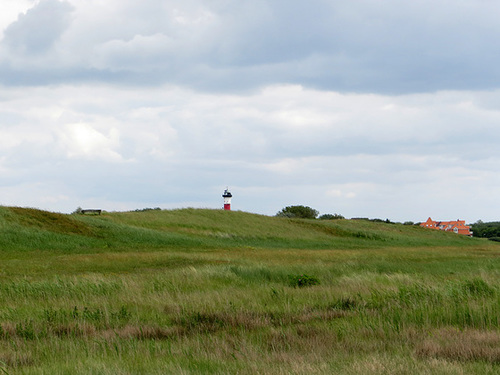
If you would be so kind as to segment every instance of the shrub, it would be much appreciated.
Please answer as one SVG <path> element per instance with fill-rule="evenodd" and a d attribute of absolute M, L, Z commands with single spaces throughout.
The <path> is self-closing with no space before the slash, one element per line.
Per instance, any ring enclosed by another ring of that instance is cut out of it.
<path fill-rule="evenodd" d="M 304 274 L 300 274 L 302 275 L 289 275 L 289 282 L 290 286 L 297 287 L 303 287 L 316 285 L 320 284 L 320 282 L 318 278 Z"/>
<path fill-rule="evenodd" d="M 320 220 L 332 220 L 345 219 L 345 217 L 339 214 L 324 214 L 319 217 Z"/>
<path fill-rule="evenodd" d="M 294 206 L 288 206 L 284 208 L 276 214 L 277 217 L 300 218 L 310 219 L 314 219 L 318 216 L 319 212 L 316 210 L 307 206 L 298 205 Z"/>
<path fill-rule="evenodd" d="M 159 207 L 151 208 L 147 207 L 146 208 L 140 209 L 136 209 L 133 211 L 138 212 L 142 212 L 155 211 L 159 211 L 162 209 Z"/>

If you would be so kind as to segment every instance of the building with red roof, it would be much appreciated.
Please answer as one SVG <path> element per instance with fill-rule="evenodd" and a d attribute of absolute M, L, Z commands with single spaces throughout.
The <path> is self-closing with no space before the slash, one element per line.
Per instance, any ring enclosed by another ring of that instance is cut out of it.
<path fill-rule="evenodd" d="M 474 232 L 470 231 L 470 226 L 465 225 L 465 220 L 449 221 L 434 221 L 429 217 L 427 221 L 420 224 L 421 227 L 446 231 L 452 232 L 463 235 L 472 236 Z"/>

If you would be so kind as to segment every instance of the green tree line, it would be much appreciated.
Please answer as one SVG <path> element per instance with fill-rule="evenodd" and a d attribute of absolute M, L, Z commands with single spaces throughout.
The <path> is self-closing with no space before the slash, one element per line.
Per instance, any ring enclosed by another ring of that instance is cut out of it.
<path fill-rule="evenodd" d="M 500 238 L 500 222 L 483 222 L 479 220 L 475 223 L 470 225 L 473 232 L 474 237 L 485 238 Z"/>

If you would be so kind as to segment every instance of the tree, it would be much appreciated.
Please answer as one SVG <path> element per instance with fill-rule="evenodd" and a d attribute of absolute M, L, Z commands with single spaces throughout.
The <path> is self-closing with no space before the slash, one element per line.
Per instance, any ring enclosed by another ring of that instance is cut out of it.
<path fill-rule="evenodd" d="M 319 212 L 311 207 L 299 205 L 293 206 L 288 206 L 284 208 L 276 214 L 277 217 L 300 218 L 310 219 L 314 219 L 318 216 Z"/>
<path fill-rule="evenodd" d="M 500 222 L 484 222 L 479 219 L 476 223 L 470 224 L 474 237 L 487 238 L 500 237 Z"/>

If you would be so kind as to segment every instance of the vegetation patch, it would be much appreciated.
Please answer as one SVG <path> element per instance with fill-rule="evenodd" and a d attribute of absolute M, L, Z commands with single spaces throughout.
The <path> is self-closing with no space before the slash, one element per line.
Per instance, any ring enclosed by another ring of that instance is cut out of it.
<path fill-rule="evenodd" d="M 293 287 L 307 287 L 317 285 L 321 284 L 320 283 L 319 279 L 317 277 L 308 275 L 306 274 L 302 274 L 298 275 L 289 275 L 289 285 Z"/>

